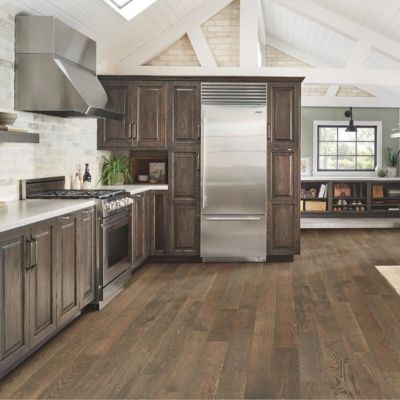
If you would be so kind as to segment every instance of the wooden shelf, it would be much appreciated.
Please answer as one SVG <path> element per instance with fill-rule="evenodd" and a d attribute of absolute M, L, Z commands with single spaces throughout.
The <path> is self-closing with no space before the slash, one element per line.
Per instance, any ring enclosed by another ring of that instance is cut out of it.
<path fill-rule="evenodd" d="M 302 188 L 307 190 L 314 189 L 318 192 L 322 183 L 327 185 L 327 198 L 321 200 L 327 201 L 327 207 L 326 211 L 301 211 L 301 216 L 305 218 L 391 218 L 400 218 L 400 197 L 388 197 L 388 189 L 400 189 L 400 180 L 395 181 L 380 179 L 380 183 L 383 187 L 384 196 L 377 198 L 372 197 L 373 187 L 375 183 L 375 179 L 358 181 L 350 177 L 348 180 L 341 180 L 340 184 L 348 184 L 350 186 L 350 196 L 342 196 L 334 197 L 334 191 L 335 179 L 325 179 L 320 181 L 306 182 L 302 181 Z M 341 200 L 345 200 L 349 204 L 336 204 Z M 363 196 L 352 195 L 360 193 L 361 187 Z M 357 203 L 361 201 L 361 204 L 352 204 L 353 201 Z M 363 211 L 357 208 L 365 207 Z M 302 198 L 300 200 L 308 200 Z"/>
<path fill-rule="evenodd" d="M 23 132 L 12 132 L 8 131 L 0 130 L 0 143 L 2 142 L 17 143 L 39 143 L 39 134 L 37 133 Z"/>

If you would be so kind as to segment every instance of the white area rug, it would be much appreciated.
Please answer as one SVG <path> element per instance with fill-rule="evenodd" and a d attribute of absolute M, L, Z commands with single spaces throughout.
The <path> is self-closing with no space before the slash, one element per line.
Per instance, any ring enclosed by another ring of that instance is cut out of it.
<path fill-rule="evenodd" d="M 396 265 L 393 266 L 376 266 L 377 269 L 386 279 L 393 287 L 400 296 L 400 266 Z"/>

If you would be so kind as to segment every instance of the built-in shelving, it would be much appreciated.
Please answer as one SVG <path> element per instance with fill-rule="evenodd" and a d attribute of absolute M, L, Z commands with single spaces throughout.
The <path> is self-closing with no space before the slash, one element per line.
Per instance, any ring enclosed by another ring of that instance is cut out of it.
<path fill-rule="evenodd" d="M 0 143 L 4 142 L 15 143 L 39 143 L 39 134 L 37 133 L 25 132 L 12 132 L 8 131 L 0 130 Z"/>
<path fill-rule="evenodd" d="M 303 178 L 301 184 L 302 191 L 300 208 L 302 218 L 400 218 L 400 179 L 386 178 L 349 178 L 317 178 L 313 177 L 309 179 Z M 326 189 L 324 193 L 320 190 L 322 185 L 326 185 Z"/>

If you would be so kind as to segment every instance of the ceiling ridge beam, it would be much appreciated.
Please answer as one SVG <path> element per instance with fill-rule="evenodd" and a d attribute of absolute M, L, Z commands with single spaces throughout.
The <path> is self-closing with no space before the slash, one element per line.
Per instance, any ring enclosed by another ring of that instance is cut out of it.
<path fill-rule="evenodd" d="M 147 62 L 159 54 L 173 44 L 189 31 L 194 26 L 199 26 L 213 16 L 232 2 L 234 0 L 215 0 L 206 2 L 195 8 L 184 16 L 184 17 L 155 36 L 149 41 L 142 46 L 123 58 L 117 66 L 118 72 L 122 74 L 130 74 L 131 69 L 141 65 Z"/>
<path fill-rule="evenodd" d="M 361 40 L 365 41 L 369 46 L 392 54 L 396 57 L 400 58 L 400 47 L 399 43 L 352 21 L 315 3 L 310 0 L 303 0 L 299 2 L 291 0 L 276 0 L 277 4 L 293 11 L 309 19 L 311 19 L 322 25 L 343 35 L 354 41 Z"/>
<path fill-rule="evenodd" d="M 197 25 L 191 28 L 191 29 L 187 31 L 187 34 L 201 66 L 204 67 L 216 67 L 217 65 L 213 54 L 211 50 L 208 42 L 205 36 L 202 27 Z"/>

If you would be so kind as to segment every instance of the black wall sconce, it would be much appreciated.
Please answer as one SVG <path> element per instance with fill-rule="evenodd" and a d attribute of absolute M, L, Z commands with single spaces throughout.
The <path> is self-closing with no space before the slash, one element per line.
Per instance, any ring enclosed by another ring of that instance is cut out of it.
<path fill-rule="evenodd" d="M 344 114 L 346 116 L 344 117 L 350 118 L 349 125 L 350 126 L 346 128 L 346 132 L 355 132 L 357 131 L 354 125 L 353 116 L 352 107 L 350 107 L 348 111 L 347 109 Z"/>

